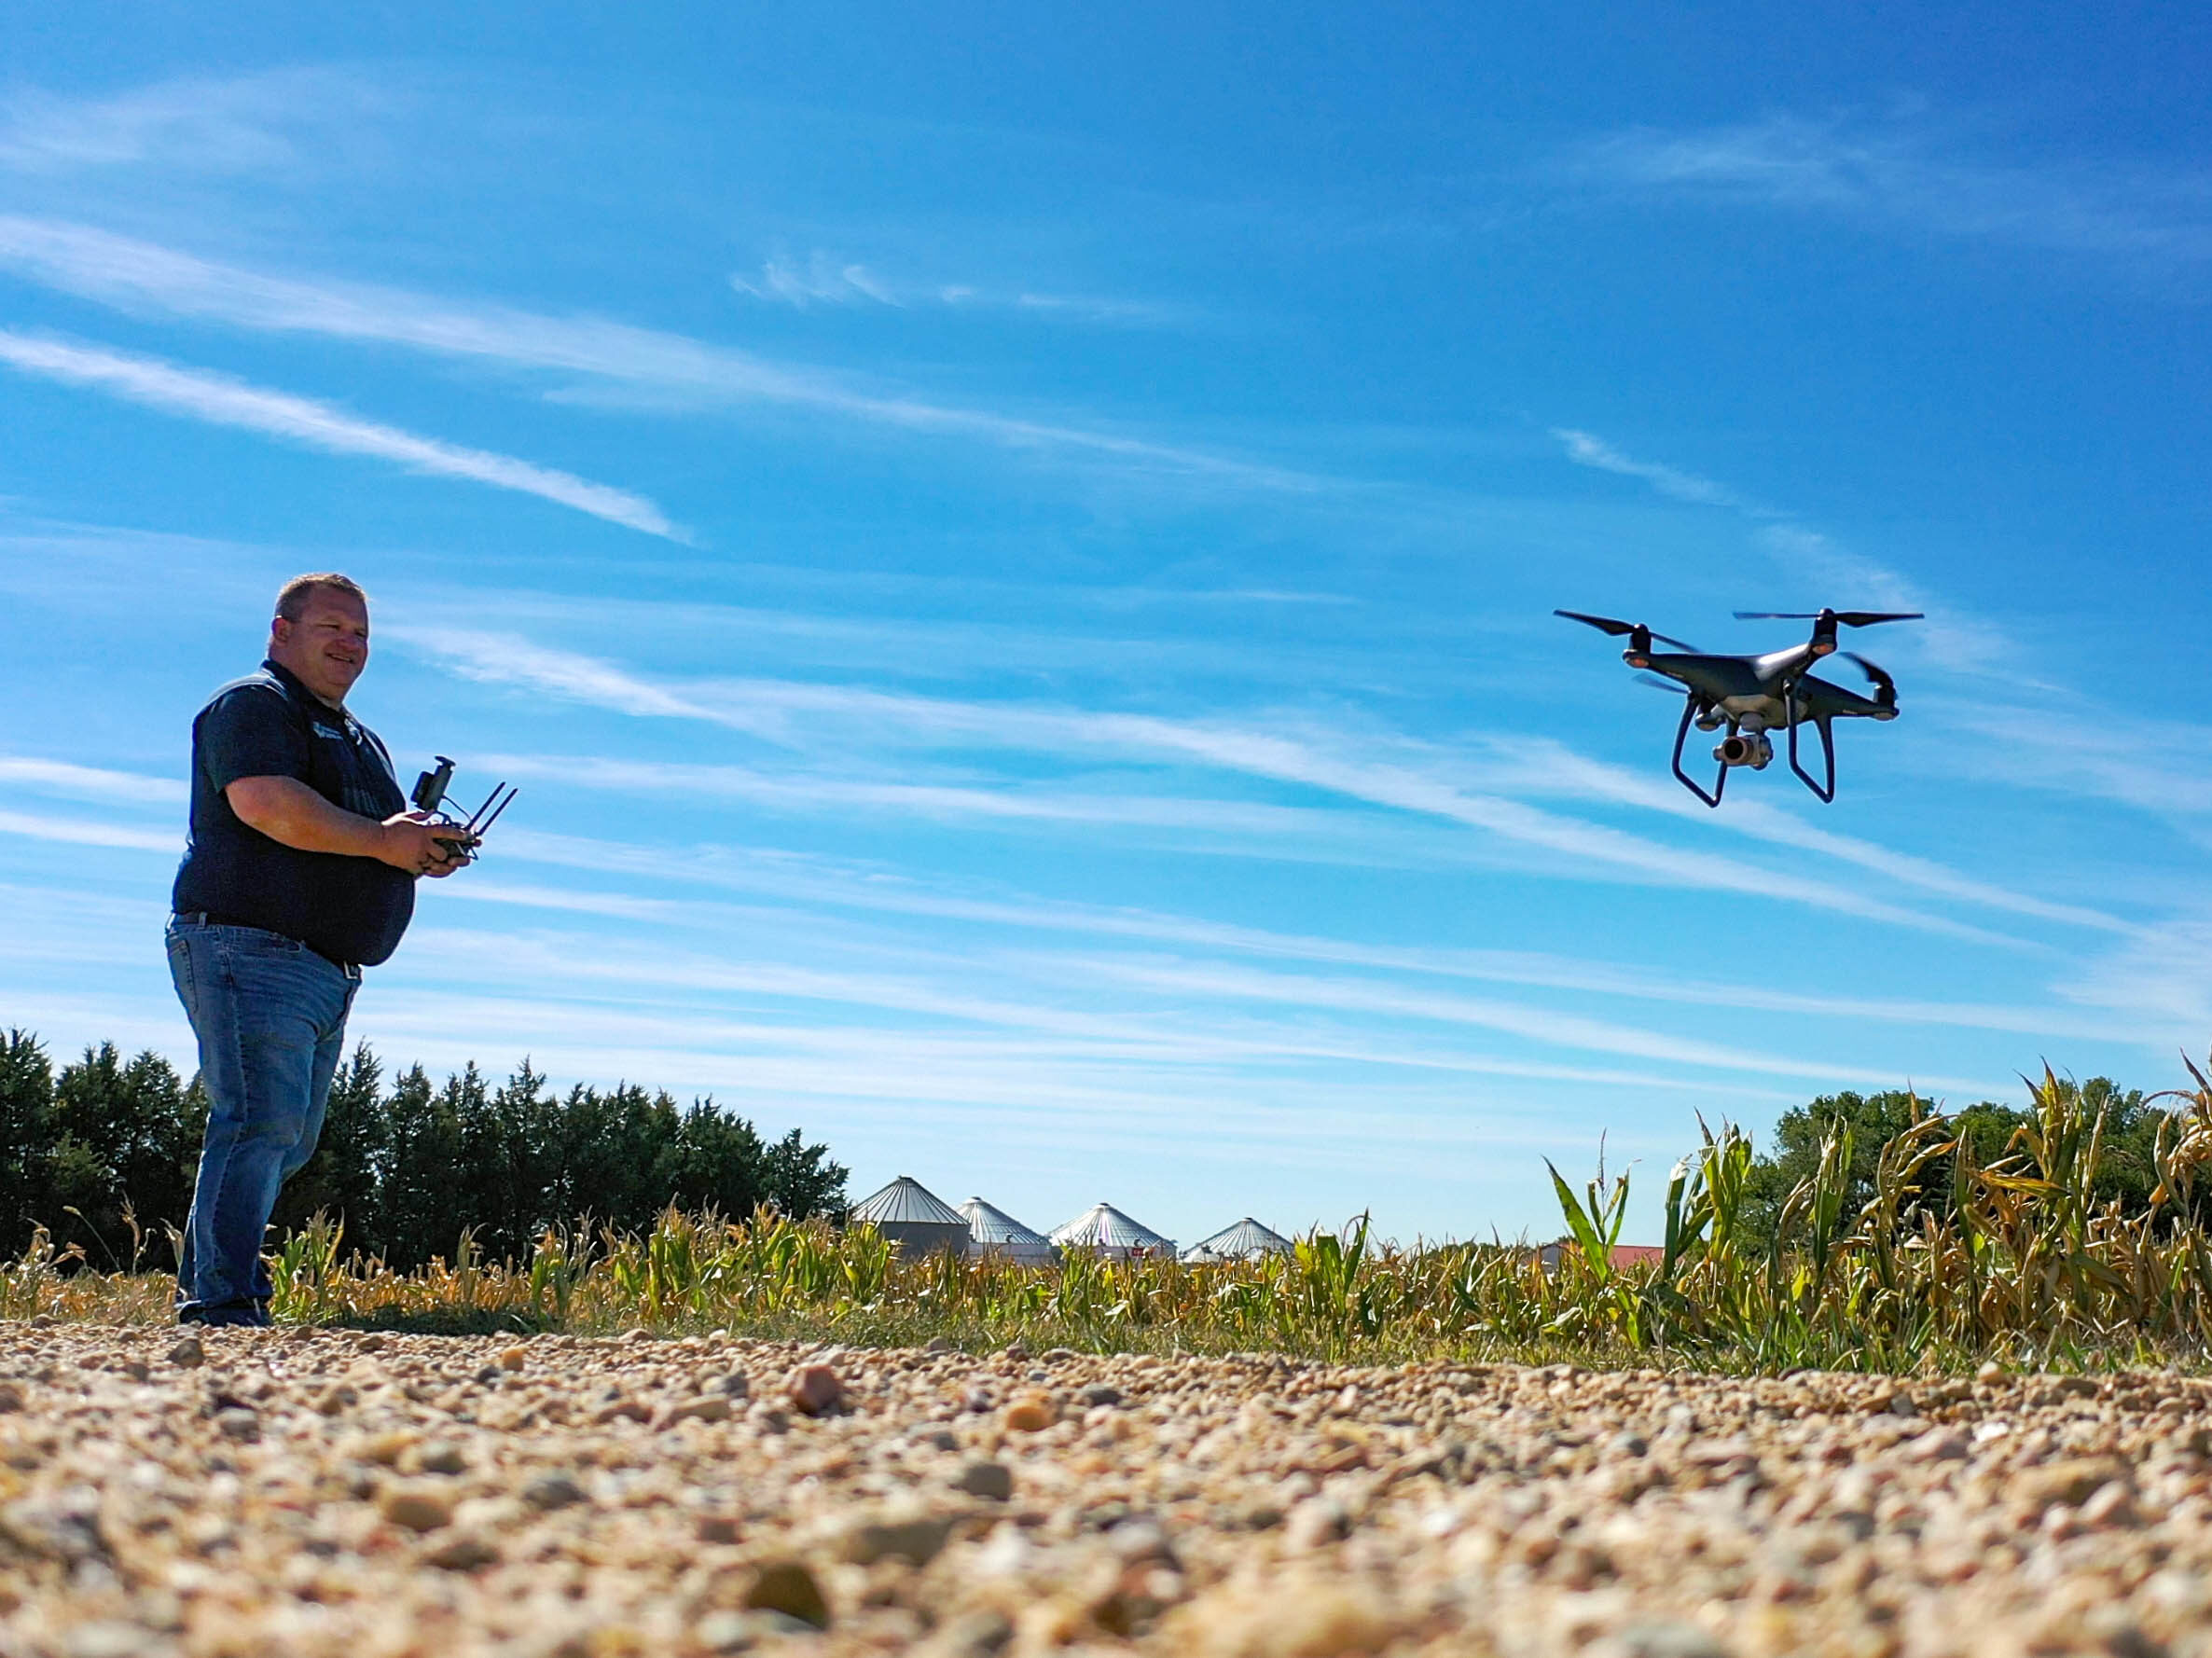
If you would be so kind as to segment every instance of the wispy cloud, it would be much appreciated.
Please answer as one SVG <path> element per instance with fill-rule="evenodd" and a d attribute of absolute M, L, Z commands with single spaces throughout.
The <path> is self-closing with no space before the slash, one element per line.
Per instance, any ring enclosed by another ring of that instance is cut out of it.
<path fill-rule="evenodd" d="M 391 106 L 391 93 L 375 81 L 329 70 L 300 68 L 237 77 L 182 77 L 104 98 L 68 98 L 21 86 L 0 94 L 0 167 L 47 174 L 149 164 L 165 169 L 227 174 L 297 169 L 314 156 L 328 154 L 334 132 L 357 131 L 361 119 Z"/>
<path fill-rule="evenodd" d="M 975 702 L 783 681 L 706 682 L 679 686 L 657 685 L 601 659 L 552 650 L 507 635 L 449 629 L 404 629 L 397 637 L 479 683 L 511 684 L 627 712 L 697 720 L 792 744 L 808 722 L 838 724 L 906 745 L 975 743 L 1042 753 L 1102 752 L 1221 769 L 1318 789 L 1367 804 L 1462 824 L 1551 854 L 1566 865 L 1680 885 L 1745 893 L 1985 942 L 1998 936 L 1981 929 L 1881 901 L 1859 891 L 1698 851 L 1681 850 L 1621 831 L 1463 787 L 1432 770 L 1334 750 L 1301 735 L 1154 716 Z"/>
<path fill-rule="evenodd" d="M 1632 458 L 1591 433 L 1570 428 L 1553 428 L 1551 435 L 1563 445 L 1569 459 L 1578 464 L 1643 480 L 1661 493 L 1680 501 L 1729 508 L 1763 517 L 1772 516 L 1726 487 L 1668 464 Z"/>
<path fill-rule="evenodd" d="M 2147 717 L 2140 710 L 2112 711 L 2009 705 L 1981 702 L 1952 711 L 1951 718 L 1978 740 L 1969 764 L 1976 770 L 2022 786 L 2070 795 L 2086 794 L 2122 804 L 2177 824 L 2212 845 L 2212 726 Z"/>
<path fill-rule="evenodd" d="M 1893 1072 L 1783 1057 L 1738 1045 L 1699 1042 L 1521 1003 L 1344 979 L 1266 973 L 1218 965 L 1109 960 L 1091 963 L 1101 974 L 1170 993 L 1286 1002 L 1357 1014 L 1378 1014 L 1480 1028 L 1579 1049 L 1727 1071 L 1738 1070 L 1814 1079 L 1845 1077 L 1877 1085 L 1893 1085 Z M 1972 1088 L 1979 1085 L 1968 1079 L 1929 1078 L 1937 1086 Z"/>
<path fill-rule="evenodd" d="M 148 805 L 174 805 L 188 799 L 189 786 L 182 780 L 23 756 L 0 754 L 0 785 L 13 785 L 66 797 Z"/>
<path fill-rule="evenodd" d="M 1587 431 L 1561 427 L 1551 432 L 1573 463 L 1640 480 L 1668 498 L 1732 512 L 1756 526 L 1755 540 L 1801 587 L 1818 595 L 1806 603 L 1929 612 L 1931 619 L 1917 628 L 1930 659 L 1959 670 L 1987 669 L 2004 658 L 2012 648 L 1998 628 L 1979 619 L 1946 612 L 1912 581 L 1874 560 L 1838 546 L 1832 537 L 1807 526 L 1784 510 L 1762 504 L 1727 486 L 1666 463 L 1632 456 Z"/>
<path fill-rule="evenodd" d="M 2089 964 L 2075 982 L 2060 987 L 2061 993 L 2082 1005 L 2103 1009 L 2108 1016 L 2201 1054 L 2207 1031 L 2212 1029 L 2212 909 L 2200 905 L 2194 912 L 2172 919 L 2146 932 L 2129 946 Z"/>
<path fill-rule="evenodd" d="M 1376 1067 L 1478 1071 L 1529 1062 L 1429 1041 L 1402 1049 L 1365 1031 L 1247 1022 L 1204 1007 L 1204 1000 L 1277 1002 L 1361 1014 L 1382 1013 L 1500 1033 L 1545 1046 L 1665 1062 L 1719 1072 L 1880 1083 L 1893 1080 L 1886 1071 L 1846 1071 L 1724 1044 L 1685 1041 L 1624 1024 L 1519 1003 L 1253 972 L 1232 967 L 1030 955 L 1016 960 L 1027 995 L 980 988 L 973 957 L 933 962 L 926 977 L 820 968 L 781 958 L 739 959 L 667 948 L 611 947 L 604 938 L 436 929 L 427 947 L 469 963 L 478 976 L 506 968 L 571 993 L 594 986 L 653 987 L 677 995 L 744 996 L 753 1016 L 704 1014 L 693 1035 L 709 1034 L 718 1020 L 753 1034 L 779 1028 L 760 1014 L 781 1003 L 830 1005 L 867 1016 L 919 1016 L 952 1022 L 932 1029 L 940 1036 L 968 1026 L 1026 1033 L 1092 1061 L 1216 1064 L 1231 1060 L 1348 1059 Z M 1148 993 L 1135 1005 L 1100 1009 L 1099 985 L 1112 981 Z M 1046 1000 L 1055 991 L 1077 1005 Z"/>
<path fill-rule="evenodd" d="M 733 290 L 747 297 L 796 308 L 867 306 L 1010 311 L 1049 320 L 1122 325 L 1155 325 L 1170 319 L 1167 308 L 1143 302 L 996 287 L 970 283 L 922 283 L 893 281 L 872 267 L 817 249 L 802 260 L 784 254 L 766 258 L 757 271 L 738 273 L 729 278 Z"/>
<path fill-rule="evenodd" d="M 1182 446 L 1052 421 L 942 404 L 899 393 L 868 389 L 814 368 L 786 366 L 692 338 L 588 316 L 554 316 L 501 307 L 454 303 L 399 290 L 358 284 L 310 283 L 205 260 L 161 246 L 62 221 L 0 214 L 0 264 L 42 283 L 130 311 L 204 318 L 255 330 L 321 335 L 570 376 L 698 406 L 755 402 L 804 408 L 882 427 L 983 440 L 1005 448 L 1111 463 L 1154 472 L 1201 477 L 1251 488 L 1309 493 L 1330 482 L 1313 475 Z"/>
<path fill-rule="evenodd" d="M 538 779 L 615 792 L 646 792 L 701 799 L 742 800 L 774 808 L 812 813 L 861 809 L 940 819 L 1195 830 L 1219 835 L 1268 836 L 1312 836 L 1345 827 L 1342 814 L 1249 801 L 1029 786 L 995 786 L 839 775 L 818 769 L 778 771 L 739 765 L 637 761 L 574 755 L 485 755 L 481 766 L 503 776 Z"/>
<path fill-rule="evenodd" d="M 183 829 L 166 832 L 144 829 L 100 821 L 48 817 L 0 809 L 0 834 L 85 846 L 160 852 L 173 856 L 183 850 Z"/>
<path fill-rule="evenodd" d="M 1182 915 L 1067 903 L 1027 892 L 981 894 L 914 882 L 878 869 L 857 870 L 782 851 L 718 848 L 658 849 L 518 830 L 502 850 L 521 861 L 666 881 L 686 890 L 682 899 L 538 887 L 495 876 L 447 891 L 454 898 L 612 916 L 641 922 L 728 933 L 772 922 L 778 913 L 702 900 L 697 889 L 712 886 L 813 905 L 818 929 L 823 906 L 878 915 L 909 916 L 1101 939 L 1125 940 L 1431 977 L 1548 988 L 1689 1006 L 2088 1039 L 2109 1038 L 2109 1027 L 2053 1006 L 1942 1002 L 1706 977 L 1532 951 L 1379 946 L 1354 940 L 1277 933 Z"/>
<path fill-rule="evenodd" d="M 1848 116 L 1819 119 L 1780 114 L 1761 120 L 1683 131 L 1641 129 L 1614 134 L 1581 147 L 1567 159 L 1570 173 L 1613 184 L 1694 198 L 1760 203 L 2036 249 L 2153 261 L 2166 267 L 2200 267 L 2212 260 L 2212 173 L 2124 162 L 2078 160 L 2034 166 L 1992 163 L 1968 156 L 1956 139 L 1919 117 L 1874 119 Z"/>
<path fill-rule="evenodd" d="M 736 274 L 729 279 L 733 290 L 749 297 L 786 304 L 803 310 L 815 305 L 842 306 L 862 303 L 896 307 L 906 303 L 896 292 L 860 263 L 842 260 L 818 249 L 802 262 L 786 256 L 770 256 L 754 275 Z"/>
<path fill-rule="evenodd" d="M 493 452 L 468 449 L 355 418 L 331 406 L 157 359 L 0 329 L 0 360 L 24 373 L 97 390 L 129 402 L 221 426 L 247 430 L 330 453 L 384 459 L 419 473 L 466 479 L 531 495 L 657 536 L 683 541 L 684 535 L 653 503 L 643 497 Z"/>
<path fill-rule="evenodd" d="M 2133 933 L 2134 923 L 2087 906 L 2043 899 L 1986 882 L 1936 862 L 1822 828 L 1801 816 L 1761 800 L 1731 801 L 1729 811 L 1709 816 L 1667 779 L 1593 760 L 1551 739 L 1493 739 L 1491 748 L 1514 762 L 1506 780 L 1516 791 L 1615 802 L 1690 819 L 1729 834 L 1818 853 L 1930 893 L 2021 916 L 2109 933 Z"/>

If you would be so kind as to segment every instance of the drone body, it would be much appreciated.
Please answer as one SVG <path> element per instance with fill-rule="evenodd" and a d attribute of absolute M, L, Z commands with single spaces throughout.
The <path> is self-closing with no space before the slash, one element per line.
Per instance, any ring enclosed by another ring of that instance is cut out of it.
<path fill-rule="evenodd" d="M 1564 610 L 1554 613 L 1629 641 L 1622 659 L 1650 683 L 1682 691 L 1685 702 L 1673 750 L 1673 774 L 1708 807 L 1719 807 L 1731 768 L 1764 769 L 1775 754 L 1767 731 L 1784 730 L 1790 768 L 1825 803 L 1835 797 L 1835 771 L 1832 724 L 1838 718 L 1896 719 L 1898 712 L 1895 683 L 1884 670 L 1853 653 L 1839 653 L 1858 663 L 1876 690 L 1871 698 L 1813 674 L 1813 665 L 1837 652 L 1837 629 L 1919 618 L 1920 613 L 1837 612 L 1825 609 L 1818 613 L 1735 613 L 1739 619 L 1805 619 L 1815 624 L 1810 640 L 1785 649 L 1754 656 L 1710 655 L 1638 624 Z M 1683 771 L 1682 752 L 1692 724 L 1707 732 L 1726 727 L 1727 736 L 1712 752 L 1721 767 L 1709 791 Z M 1825 781 L 1817 781 L 1799 761 L 1798 731 L 1808 723 L 1818 732 L 1825 759 Z M 1653 641 L 1680 647 L 1678 652 L 1653 652 Z"/>

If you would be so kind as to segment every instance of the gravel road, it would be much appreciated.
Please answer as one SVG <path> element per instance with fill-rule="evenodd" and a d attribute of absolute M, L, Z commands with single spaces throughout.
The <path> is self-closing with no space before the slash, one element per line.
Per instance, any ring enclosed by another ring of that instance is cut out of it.
<path fill-rule="evenodd" d="M 1363 1370 L 1279 1361 L 840 1349 L 726 1338 L 459 1339 L 324 1332 L 204 1333 L 0 1323 L 0 1654 L 7 1658 L 351 1658 L 919 1652 L 940 1658 L 1136 1651 L 1218 1658 L 1434 1653 L 1676 1658 L 1769 1654 L 2212 1653 L 2212 1381 L 2162 1374 L 1898 1382 L 1822 1374 L 1767 1379 L 1445 1364 Z"/>

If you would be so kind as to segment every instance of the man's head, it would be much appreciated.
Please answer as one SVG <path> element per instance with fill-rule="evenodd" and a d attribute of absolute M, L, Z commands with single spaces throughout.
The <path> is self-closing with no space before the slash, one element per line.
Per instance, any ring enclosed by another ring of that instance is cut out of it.
<path fill-rule="evenodd" d="M 334 707 L 342 706 L 346 694 L 366 666 L 369 651 L 367 596 L 356 582 L 338 573 L 317 573 L 294 577 L 279 591 L 268 656 L 299 679 L 315 696 Z"/>

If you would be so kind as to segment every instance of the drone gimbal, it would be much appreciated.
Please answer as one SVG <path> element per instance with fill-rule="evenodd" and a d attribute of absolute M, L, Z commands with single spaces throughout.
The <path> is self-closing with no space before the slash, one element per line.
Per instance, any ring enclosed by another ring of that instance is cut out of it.
<path fill-rule="evenodd" d="M 463 864 L 476 861 L 485 833 L 519 791 L 501 781 L 483 804 L 464 820 L 457 820 L 442 808 L 455 767 L 453 759 L 437 754 L 435 769 L 421 773 L 409 796 L 416 810 L 429 814 L 432 826 L 450 831 L 435 837 L 452 850 L 455 860 Z"/>

